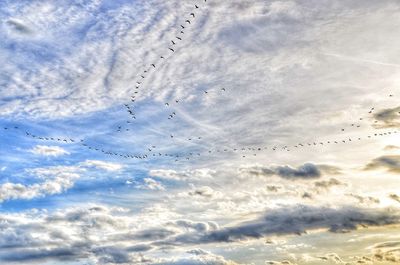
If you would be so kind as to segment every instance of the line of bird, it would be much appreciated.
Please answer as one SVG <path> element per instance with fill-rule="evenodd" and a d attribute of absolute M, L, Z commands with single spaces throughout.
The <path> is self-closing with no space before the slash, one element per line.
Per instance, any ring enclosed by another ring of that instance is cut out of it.
<path fill-rule="evenodd" d="M 107 150 L 104 147 L 92 145 L 87 143 L 82 139 L 75 139 L 67 137 L 51 137 L 39 136 L 25 130 L 20 129 L 18 126 L 11 126 L 7 127 L 3 127 L 3 131 L 24 131 L 26 137 L 30 137 L 34 139 L 48 142 L 53 141 L 66 144 L 78 144 L 89 150 L 99 152 L 105 155 L 114 156 L 129 159 L 138 159 L 142 160 L 157 157 L 162 157 L 173 158 L 177 162 L 184 160 L 190 160 L 196 157 L 204 156 L 204 154 L 209 155 L 215 153 L 242 153 L 243 158 L 250 156 L 257 156 L 258 153 L 268 150 L 275 152 L 278 151 L 282 151 L 289 152 L 302 149 L 309 147 L 318 147 L 342 144 L 348 144 L 359 141 L 372 139 L 377 137 L 390 136 L 400 132 L 397 130 L 392 130 L 381 132 L 370 133 L 361 137 L 349 137 L 340 139 L 321 141 L 305 142 L 292 145 L 277 145 L 261 147 L 221 148 L 223 149 L 210 149 L 205 152 L 171 153 L 165 153 L 159 152 L 157 146 L 151 146 L 145 153 L 139 154 L 131 154 L 118 152 Z"/>
<path fill-rule="evenodd" d="M 229 150 L 237 151 L 238 150 L 261 150 L 260 147 L 231 147 L 227 148 L 227 147 L 220 150 L 215 150 L 215 152 L 225 152 Z M 201 140 L 208 141 L 202 137 L 179 137 L 181 138 L 177 138 L 182 142 L 186 142 L 184 141 L 190 142 L 194 140 Z M 367 116 L 366 116 L 359 118 L 360 121 L 369 119 L 371 114 L 375 111 L 375 107 L 373 107 L 369 109 Z M 319 143 L 311 142 L 313 143 L 309 143 L 303 144 L 308 146 L 317 145 L 324 145 L 325 142 L 317 142 Z M 352 122 L 351 127 L 355 128 L 359 128 L 362 126 L 361 125 L 353 123 Z M 175 112 L 172 112 L 168 119 L 172 119 L 175 115 Z M 333 144 L 340 143 L 341 143 L 346 140 L 343 140 L 339 141 L 332 141 Z M 172 134 L 170 134 L 170 138 L 175 138 L 177 137 Z M 270 149 L 274 151 L 278 149 L 278 147 L 275 147 Z M 376 124 L 380 121 L 374 119 L 374 124 Z M 170 103 L 165 103 L 166 106 L 169 107 L 171 106 Z M 351 142 L 353 140 L 350 138 L 348 138 L 347 141 Z M 390 93 L 389 97 L 394 97 L 394 95 Z M 325 144 L 329 144 L 331 142 L 329 141 L 328 140 Z M 345 130 L 343 127 L 341 130 L 343 133 Z M 300 146 L 293 146 L 293 148 L 297 148 Z M 224 89 L 223 87 L 222 91 L 226 91 L 225 87 Z M 375 134 L 375 136 L 378 135 L 383 135 L 381 134 Z M 400 111 L 398 114 L 400 115 Z M 208 91 L 204 91 L 207 92 L 208 94 Z M 209 153 L 211 153 L 210 150 Z"/>

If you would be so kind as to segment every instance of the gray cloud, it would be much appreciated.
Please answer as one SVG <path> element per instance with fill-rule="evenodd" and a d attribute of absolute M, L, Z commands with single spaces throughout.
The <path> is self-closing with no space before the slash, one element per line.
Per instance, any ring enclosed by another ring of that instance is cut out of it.
<path fill-rule="evenodd" d="M 331 187 L 336 186 L 345 185 L 345 184 L 334 178 L 330 178 L 332 179 L 319 181 L 314 182 L 314 184 L 315 188 L 320 189 L 329 189 Z"/>
<path fill-rule="evenodd" d="M 339 169 L 335 167 L 327 165 L 318 165 L 311 163 L 306 163 L 304 165 L 298 166 L 297 169 L 287 165 L 283 166 L 269 167 L 258 167 L 240 168 L 241 172 L 248 173 L 252 175 L 265 176 L 278 176 L 282 178 L 291 180 L 302 179 L 313 179 L 321 177 L 324 173 L 329 174 L 337 174 L 339 171 Z"/>
<path fill-rule="evenodd" d="M 157 245 L 168 244 L 190 244 L 224 242 L 233 242 L 247 239 L 256 238 L 273 235 L 298 234 L 306 233 L 307 231 L 317 229 L 326 229 L 334 233 L 349 232 L 347 231 L 356 230 L 358 226 L 379 226 L 400 223 L 400 214 L 389 209 L 367 209 L 351 207 L 345 207 L 336 209 L 323 207 L 315 207 L 299 205 L 295 207 L 284 208 L 269 211 L 264 217 L 251 221 L 240 224 L 238 226 L 222 228 L 218 230 L 203 234 L 191 233 L 180 235 L 162 242 L 158 242 Z"/>
<path fill-rule="evenodd" d="M 396 194 L 390 194 L 389 197 L 390 198 L 393 200 L 394 200 L 400 203 L 400 196 Z"/>
<path fill-rule="evenodd" d="M 378 123 L 374 124 L 375 127 L 380 128 L 388 128 L 399 127 L 400 125 L 400 107 L 396 107 L 396 108 L 385 109 L 375 113 L 374 115 L 374 119 L 379 122 L 381 123 Z"/>
<path fill-rule="evenodd" d="M 376 169 L 380 168 L 384 168 L 388 169 L 388 171 L 396 173 L 400 173 L 400 155 L 390 155 L 386 156 L 382 156 L 375 159 L 367 165 L 365 169 L 368 170 Z"/>
<path fill-rule="evenodd" d="M 381 201 L 377 198 L 370 196 L 363 196 L 355 194 L 348 194 L 346 195 L 356 199 L 360 204 L 379 204 L 380 202 Z"/>

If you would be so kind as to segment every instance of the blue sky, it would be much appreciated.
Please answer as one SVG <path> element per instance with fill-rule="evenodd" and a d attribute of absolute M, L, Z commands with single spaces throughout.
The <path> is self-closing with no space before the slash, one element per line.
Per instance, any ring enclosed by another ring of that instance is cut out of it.
<path fill-rule="evenodd" d="M 400 94 L 400 38 L 395 34 L 400 26 L 400 4 L 394 0 L 354 0 L 344 1 L 318 0 L 210 0 L 186 1 L 82 0 L 10 1 L 0 1 L 0 215 L 0 264 L 86 265 L 121 264 L 164 265 L 395 264 L 400 262 L 400 141 L 400 107 L 398 101 Z"/>

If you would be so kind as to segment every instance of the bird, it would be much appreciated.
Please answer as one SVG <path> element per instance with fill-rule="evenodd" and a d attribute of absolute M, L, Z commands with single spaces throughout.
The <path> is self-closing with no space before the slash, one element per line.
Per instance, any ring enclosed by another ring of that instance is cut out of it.
<path fill-rule="evenodd" d="M 160 56 L 161 59 L 166 59 L 162 56 Z"/>
<path fill-rule="evenodd" d="M 181 40 L 183 39 L 179 37 L 175 37 L 177 38 L 176 39 Z"/>
<path fill-rule="evenodd" d="M 208 91 L 204 91 L 205 94 L 208 94 Z"/>
<path fill-rule="evenodd" d="M 171 48 L 168 49 L 171 50 L 173 52 L 175 52 L 175 50 Z"/>
<path fill-rule="evenodd" d="M 174 46 L 176 44 L 172 39 L 171 41 Z"/>
<path fill-rule="evenodd" d="M 220 89 L 223 91 L 226 91 L 226 89 L 224 88 Z"/>
<path fill-rule="evenodd" d="M 189 24 L 191 24 L 190 20 L 186 20 L 185 22 Z"/>
<path fill-rule="evenodd" d="M 194 13 L 193 13 L 190 14 L 194 19 L 195 15 Z"/>
<path fill-rule="evenodd" d="M 182 29 L 184 29 L 186 28 L 182 25 L 180 25 Z"/>
<path fill-rule="evenodd" d="M 150 64 L 155 68 L 156 68 L 155 64 Z"/>
<path fill-rule="evenodd" d="M 169 106 L 169 103 L 165 103 L 165 106 Z"/>
<path fill-rule="evenodd" d="M 195 7 L 197 10 L 199 8 L 196 4 Z"/>

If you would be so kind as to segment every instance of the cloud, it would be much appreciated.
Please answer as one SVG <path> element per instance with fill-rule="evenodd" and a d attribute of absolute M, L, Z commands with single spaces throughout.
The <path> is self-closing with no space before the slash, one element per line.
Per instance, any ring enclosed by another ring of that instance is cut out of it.
<path fill-rule="evenodd" d="M 222 228 L 218 230 L 202 234 L 192 233 L 184 234 L 165 240 L 164 244 L 194 244 L 205 243 L 228 242 L 233 242 L 250 239 L 255 239 L 273 235 L 303 234 L 309 231 L 320 229 L 325 229 L 335 233 L 341 233 L 355 230 L 360 226 L 381 226 L 400 223 L 400 213 L 387 209 L 378 209 L 349 207 L 333 208 L 305 206 L 297 206 L 268 211 L 265 216 L 255 220 L 242 223 L 236 226 Z M 157 243 L 162 245 L 162 242 Z"/>
<path fill-rule="evenodd" d="M 118 171 L 122 169 L 123 167 L 123 165 L 115 163 L 102 161 L 96 160 L 86 160 L 86 161 L 81 163 L 81 166 L 88 167 L 92 167 L 105 170 L 108 171 Z"/>
<path fill-rule="evenodd" d="M 187 220 L 178 220 L 165 224 L 167 228 L 155 227 L 144 229 L 137 227 L 137 219 L 131 217 L 131 213 L 121 208 L 98 205 L 85 205 L 87 206 L 64 209 L 50 214 L 46 211 L 34 211 L 16 214 L 10 214 L 0 213 L 0 259 L 4 262 L 9 262 L 29 264 L 33 262 L 55 261 L 60 262 L 83 260 L 91 260 L 98 264 L 162 264 L 225 265 L 236 265 L 237 263 L 227 260 L 223 257 L 200 249 L 193 249 L 184 254 L 170 254 L 167 258 L 147 257 L 137 253 L 150 252 L 154 248 L 145 242 L 153 243 L 172 236 L 183 231 L 207 232 L 217 228 L 213 223 L 197 223 Z"/>
<path fill-rule="evenodd" d="M 285 260 L 281 261 L 265 261 L 265 265 L 295 265 L 298 263 L 292 263 L 292 262 L 288 260 Z"/>
<path fill-rule="evenodd" d="M 215 199 L 220 198 L 224 195 L 221 192 L 217 191 L 212 188 L 208 186 L 195 187 L 194 185 L 191 185 L 192 189 L 186 193 L 190 196 L 197 197 L 204 197 L 210 199 Z"/>
<path fill-rule="evenodd" d="M 240 265 L 240 264 L 230 260 L 226 260 L 223 256 L 216 255 L 206 251 L 204 251 L 200 249 L 196 249 L 194 250 L 188 251 L 189 254 L 193 254 L 193 256 L 194 257 L 165 259 L 158 262 L 152 263 L 149 265 Z"/>
<path fill-rule="evenodd" d="M 360 204 L 379 204 L 380 202 L 381 201 L 377 198 L 370 196 L 363 196 L 355 194 L 348 194 L 346 195 L 354 198 L 357 199 Z"/>
<path fill-rule="evenodd" d="M 247 173 L 252 175 L 263 176 L 278 176 L 282 178 L 291 180 L 302 179 L 313 179 L 321 177 L 323 173 L 332 174 L 338 174 L 338 168 L 332 166 L 326 165 L 317 165 L 310 163 L 304 163 L 306 164 L 294 168 L 290 166 L 262 167 L 252 167 L 242 168 L 239 170 L 243 173 Z"/>
<path fill-rule="evenodd" d="M 50 172 L 43 172 L 36 171 L 39 176 L 43 176 L 43 173 L 46 175 L 46 178 L 50 176 L 50 178 L 42 182 L 29 185 L 18 183 L 12 183 L 8 182 L 0 185 L 0 202 L 11 200 L 22 199 L 27 200 L 39 197 L 43 197 L 49 195 L 59 194 L 73 187 L 76 180 L 80 178 L 79 174 L 71 172 L 66 172 L 55 170 L 49 175 Z"/>
<path fill-rule="evenodd" d="M 385 262 L 396 263 L 396 264 L 400 262 L 400 241 L 386 241 L 388 242 L 384 242 L 374 245 L 373 248 L 375 251 L 372 258 L 380 262 Z"/>
<path fill-rule="evenodd" d="M 55 157 L 63 155 L 69 155 L 70 153 L 64 149 L 58 146 L 50 146 L 42 145 L 38 145 L 29 151 L 31 152 L 38 155 L 49 156 L 53 156 Z"/>
<path fill-rule="evenodd" d="M 144 178 L 143 180 L 143 184 L 136 185 L 136 188 L 142 189 L 153 190 L 158 190 L 160 191 L 165 190 L 165 187 L 159 182 L 151 178 Z"/>
<path fill-rule="evenodd" d="M 154 177 L 167 180 L 180 181 L 188 181 L 205 180 L 210 179 L 214 176 L 216 172 L 214 170 L 205 168 L 203 169 L 197 169 L 182 171 L 180 172 L 173 170 L 160 169 L 156 170 L 153 169 L 149 171 L 149 175 L 153 177 Z"/>
<path fill-rule="evenodd" d="M 389 197 L 390 198 L 393 200 L 394 200 L 400 203 L 400 196 L 396 194 L 390 194 Z"/>
<path fill-rule="evenodd" d="M 81 178 L 81 173 L 85 172 L 87 167 L 91 168 L 95 168 L 108 171 L 118 171 L 124 167 L 119 164 L 94 160 L 86 160 L 85 162 L 72 166 L 57 166 L 42 168 L 35 168 L 26 170 L 27 173 L 33 176 L 35 183 L 31 184 L 17 183 L 7 182 L 0 185 L 0 202 L 10 200 L 22 199 L 27 200 L 40 197 L 44 197 L 48 195 L 60 194 L 72 188 L 77 180 Z M 147 188 L 163 188 L 162 185 L 157 186 L 156 183 L 152 183 L 148 182 Z"/>
<path fill-rule="evenodd" d="M 399 150 L 400 148 L 399 146 L 393 145 L 389 145 L 385 146 L 384 150 L 387 151 Z"/>
<path fill-rule="evenodd" d="M 397 108 L 385 109 L 374 113 L 374 119 L 381 123 L 375 123 L 374 126 L 378 128 L 390 128 L 399 127 L 400 125 L 400 107 L 395 107 Z"/>
<path fill-rule="evenodd" d="M 367 165 L 365 169 L 367 170 L 371 170 L 380 168 L 384 168 L 391 172 L 398 173 L 400 172 L 400 155 L 389 155 L 387 156 L 382 156 L 375 159 Z"/>
<path fill-rule="evenodd" d="M 336 264 L 345 264 L 345 263 L 338 254 L 334 253 L 330 253 L 323 256 L 321 256 L 317 257 L 321 260 L 326 261 L 331 261 L 335 263 Z"/>
<path fill-rule="evenodd" d="M 324 189 L 326 190 L 334 186 L 338 186 L 345 185 L 345 184 L 334 178 L 330 178 L 332 179 L 326 180 L 328 181 L 324 180 L 314 182 L 314 184 L 315 188 L 320 189 Z"/>

